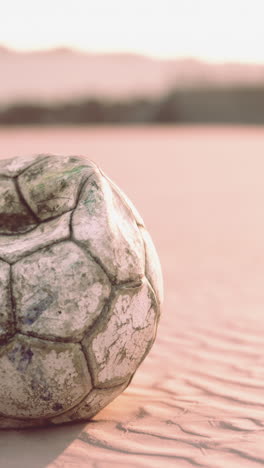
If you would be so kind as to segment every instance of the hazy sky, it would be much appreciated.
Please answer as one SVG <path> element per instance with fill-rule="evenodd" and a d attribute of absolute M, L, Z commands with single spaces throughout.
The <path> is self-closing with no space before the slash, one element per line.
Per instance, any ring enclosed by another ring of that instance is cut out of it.
<path fill-rule="evenodd" d="M 95 52 L 118 51 L 136 52 L 161 57 L 174 57 L 189 56 L 218 61 L 234 60 L 255 62 L 259 61 L 264 62 L 264 0 L 1 0 L 0 5 L 0 45 L 23 50 L 67 46 Z"/>

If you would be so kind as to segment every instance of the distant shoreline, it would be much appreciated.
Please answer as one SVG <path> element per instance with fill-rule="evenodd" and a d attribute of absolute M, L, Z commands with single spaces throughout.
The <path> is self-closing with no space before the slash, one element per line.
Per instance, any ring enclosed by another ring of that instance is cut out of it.
<path fill-rule="evenodd" d="M 205 87 L 195 88 L 175 89 L 157 98 L 143 97 L 127 99 L 115 99 L 97 98 L 90 96 L 79 99 L 50 103 L 36 102 L 19 102 L 0 106 L 0 126 L 34 125 L 38 126 L 63 125 L 119 125 L 172 124 L 233 124 L 260 125 L 264 124 L 264 84 L 256 86 Z"/>

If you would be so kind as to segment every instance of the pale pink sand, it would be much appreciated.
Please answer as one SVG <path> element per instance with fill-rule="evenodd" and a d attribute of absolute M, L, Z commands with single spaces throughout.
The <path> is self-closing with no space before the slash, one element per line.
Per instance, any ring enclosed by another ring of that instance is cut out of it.
<path fill-rule="evenodd" d="M 130 196 L 144 218 L 157 246 L 162 262 L 165 280 L 166 301 L 156 343 L 128 389 L 88 424 L 32 431 L 0 433 L 0 467 L 51 468 L 176 467 L 198 466 L 216 468 L 233 468 L 256 467 L 264 464 L 264 259 L 264 129 L 183 128 L 25 129 L 0 130 L 0 156 L 6 157 L 37 152 L 47 152 L 86 154 L 97 162 Z"/>

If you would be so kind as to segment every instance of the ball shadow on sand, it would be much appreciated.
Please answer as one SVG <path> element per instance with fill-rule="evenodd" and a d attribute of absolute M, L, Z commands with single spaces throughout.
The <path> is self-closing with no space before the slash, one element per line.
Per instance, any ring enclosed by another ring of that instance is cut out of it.
<path fill-rule="evenodd" d="M 0 433 L 0 466 L 8 468 L 45 468 L 67 449 L 74 441 L 84 429 L 86 423 L 79 423 L 75 424 L 70 424 L 53 427 L 40 428 L 20 430 L 2 430 Z"/>

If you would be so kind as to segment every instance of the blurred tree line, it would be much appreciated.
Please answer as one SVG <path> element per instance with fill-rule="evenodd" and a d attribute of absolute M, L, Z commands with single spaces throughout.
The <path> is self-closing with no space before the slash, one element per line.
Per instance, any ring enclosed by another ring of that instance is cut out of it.
<path fill-rule="evenodd" d="M 88 124 L 126 124 L 139 123 L 158 124 L 162 123 L 167 124 L 173 123 L 184 124 L 212 123 L 253 124 L 264 124 L 264 85 L 257 87 L 248 87 L 196 88 L 176 89 L 159 98 L 138 98 L 119 100 L 112 100 L 92 98 L 86 98 L 69 102 L 48 104 L 38 103 L 19 103 L 0 108 L 0 125 L 36 125 L 71 124 L 75 125 Z"/>

